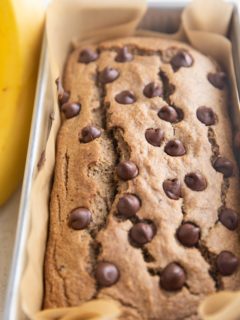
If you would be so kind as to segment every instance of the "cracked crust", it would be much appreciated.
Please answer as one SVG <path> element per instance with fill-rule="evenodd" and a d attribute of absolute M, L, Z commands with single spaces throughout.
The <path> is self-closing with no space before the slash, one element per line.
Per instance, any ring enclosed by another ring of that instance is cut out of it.
<path fill-rule="evenodd" d="M 51 196 L 49 237 L 47 246 L 45 264 L 45 287 L 44 308 L 70 306 L 74 306 L 96 297 L 102 298 L 107 297 L 119 301 L 123 307 L 122 320 L 192 319 L 198 319 L 196 312 L 197 306 L 204 296 L 219 289 L 239 289 L 239 271 L 228 277 L 220 277 L 215 267 L 215 257 L 223 250 L 231 250 L 236 256 L 240 257 L 238 231 L 230 231 L 218 222 L 218 209 L 223 205 L 239 211 L 238 180 L 238 172 L 232 149 L 231 126 L 228 117 L 228 98 L 226 90 L 219 91 L 207 82 L 207 74 L 219 70 L 218 66 L 212 61 L 183 43 L 149 38 L 126 38 L 102 43 L 99 48 L 101 52 L 99 60 L 88 64 L 77 63 L 80 47 L 73 51 L 68 59 L 64 81 L 65 89 L 70 92 L 72 101 L 79 101 L 82 106 L 80 116 L 64 121 L 58 135 L 56 164 L 53 190 Z M 136 221 L 119 219 L 116 213 L 116 204 L 124 192 L 135 193 L 141 200 L 141 208 L 138 213 L 138 219 L 148 219 L 154 221 L 157 228 L 157 233 L 153 240 L 141 249 L 131 246 L 128 239 L 128 232 Z M 179 263 L 187 272 L 187 283 L 179 292 L 166 292 L 159 287 L 161 272 L 165 266 L 173 261 Z M 98 289 L 94 276 L 95 263 L 101 260 L 110 261 L 117 265 L 120 271 L 120 279 L 114 286 Z M 175 236 L 176 231 L 183 221 L 190 221 L 197 224 L 201 229 L 201 240 L 199 246 L 194 248 L 183 247 L 177 240 Z M 88 207 L 93 214 L 93 220 L 88 229 L 78 231 L 68 228 L 67 220 L 70 210 L 80 206 Z M 118 181 L 115 174 L 115 168 L 119 160 L 130 160 L 137 164 L 140 174 L 133 180 L 126 182 Z M 199 169 L 205 176 L 208 182 L 208 188 L 201 192 L 195 192 L 187 188 L 183 182 L 185 174 Z M 192 68 L 181 68 L 175 73 L 169 63 L 169 57 L 179 49 L 187 50 L 195 60 Z M 212 167 L 212 161 L 220 154 L 233 161 L 235 167 L 234 176 L 226 179 Z M 167 104 L 180 108 L 184 115 L 183 120 L 175 124 L 161 120 L 157 115 L 160 108 Z M 176 177 L 182 181 L 182 198 L 176 201 L 167 197 L 162 187 L 163 180 Z M 103 131 L 101 137 L 87 144 L 80 144 L 78 138 L 80 130 L 88 124 L 98 125 Z M 208 128 L 196 118 L 196 111 L 199 106 L 210 106 L 218 116 L 217 124 Z M 175 137 L 184 142 L 188 153 L 181 157 L 170 157 L 163 151 L 165 143 Z M 107 66 L 117 68 L 120 72 L 120 78 L 102 88 L 97 80 L 98 72 Z M 160 127 L 165 133 L 164 143 L 159 147 L 154 147 L 146 142 L 145 129 Z M 146 98 L 142 93 L 144 86 L 153 81 L 164 86 L 164 97 Z M 125 63 L 114 62 L 116 48 L 128 45 L 134 54 L 133 61 Z M 114 98 L 121 90 L 132 90 L 137 98 L 137 102 L 131 105 L 119 105 Z"/>

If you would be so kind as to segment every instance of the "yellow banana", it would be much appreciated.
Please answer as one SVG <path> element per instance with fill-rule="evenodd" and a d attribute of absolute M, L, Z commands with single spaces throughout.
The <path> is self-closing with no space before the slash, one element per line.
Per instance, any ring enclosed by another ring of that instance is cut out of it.
<path fill-rule="evenodd" d="M 0 89 L 0 205 L 3 204 L 17 187 L 22 177 L 24 168 L 32 110 L 33 106 L 38 65 L 44 18 L 45 4 L 45 0 L 0 0 Z"/>

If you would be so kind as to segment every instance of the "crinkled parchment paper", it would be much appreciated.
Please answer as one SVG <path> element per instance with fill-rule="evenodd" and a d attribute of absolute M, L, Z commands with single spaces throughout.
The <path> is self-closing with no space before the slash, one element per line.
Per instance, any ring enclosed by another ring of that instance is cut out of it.
<path fill-rule="evenodd" d="M 25 259 L 26 265 L 22 279 L 21 286 L 20 307 L 25 318 L 36 319 L 76 319 L 75 315 L 66 317 L 66 310 L 51 311 L 48 315 L 43 314 L 35 318 L 34 314 L 41 309 L 43 293 L 43 266 L 48 227 L 49 201 L 50 190 L 55 158 L 55 142 L 60 123 L 56 91 L 54 81 L 63 71 L 64 64 L 72 42 L 84 44 L 95 43 L 103 40 L 135 34 L 135 30 L 146 9 L 146 0 L 54 0 L 48 9 L 46 29 L 51 78 L 49 85 L 51 93 L 54 97 L 51 116 L 53 120 L 50 132 L 47 120 L 42 129 L 43 136 L 46 136 L 44 162 L 35 171 L 33 187 L 31 195 L 31 220 Z M 136 35 L 141 35 L 176 39 L 188 42 L 199 51 L 216 59 L 227 73 L 230 81 L 232 101 L 231 106 L 236 113 L 239 109 L 239 103 L 233 64 L 231 43 L 226 37 L 231 19 L 233 8 L 231 4 L 224 3 L 220 0 L 195 0 L 185 9 L 182 15 L 182 25 L 179 31 L 173 35 L 169 35 L 146 31 L 137 31 Z M 212 320 L 227 320 L 235 319 L 236 313 L 240 316 L 240 308 L 235 307 L 240 304 L 240 294 L 226 293 L 218 293 L 206 299 L 200 309 L 201 319 Z M 239 117 L 235 117 L 234 126 L 234 132 L 239 128 Z M 113 319 L 94 316 L 90 319 Z"/>

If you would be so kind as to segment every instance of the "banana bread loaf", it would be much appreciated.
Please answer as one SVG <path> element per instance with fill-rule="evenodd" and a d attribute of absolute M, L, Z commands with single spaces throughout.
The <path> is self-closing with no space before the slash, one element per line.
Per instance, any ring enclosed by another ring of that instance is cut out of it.
<path fill-rule="evenodd" d="M 121 303 L 125 320 L 197 319 L 197 305 L 208 294 L 218 290 L 240 288 L 240 272 L 238 265 L 240 254 L 239 231 L 239 195 L 238 168 L 233 155 L 231 126 L 228 114 L 229 101 L 226 76 L 215 62 L 183 43 L 155 38 L 132 37 L 119 39 L 102 43 L 96 47 L 78 48 L 71 53 L 67 62 L 63 84 L 58 80 L 58 97 L 63 120 L 57 140 L 57 154 L 53 188 L 51 197 L 49 231 L 45 263 L 45 287 L 44 308 L 75 306 L 94 298 L 111 298 Z"/>

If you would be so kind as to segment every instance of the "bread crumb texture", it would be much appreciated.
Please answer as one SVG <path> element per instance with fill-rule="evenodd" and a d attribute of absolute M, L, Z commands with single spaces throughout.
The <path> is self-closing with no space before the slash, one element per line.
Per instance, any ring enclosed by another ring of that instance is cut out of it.
<path fill-rule="evenodd" d="M 219 290 L 235 290 L 240 288 L 238 261 L 240 255 L 238 219 L 240 205 L 238 171 L 232 148 L 232 136 L 228 110 L 230 104 L 226 76 L 215 62 L 183 43 L 160 39 L 132 37 L 119 39 L 102 43 L 98 47 L 76 48 L 70 55 L 66 64 L 63 86 L 59 92 L 59 100 L 63 122 L 58 135 L 56 165 L 50 207 L 49 233 L 45 261 L 45 285 L 44 308 L 77 306 L 86 301 L 98 298 L 110 298 L 121 303 L 123 312 L 120 320 L 155 320 L 198 319 L 197 306 L 206 295 Z"/>

